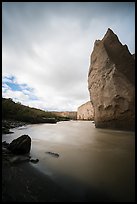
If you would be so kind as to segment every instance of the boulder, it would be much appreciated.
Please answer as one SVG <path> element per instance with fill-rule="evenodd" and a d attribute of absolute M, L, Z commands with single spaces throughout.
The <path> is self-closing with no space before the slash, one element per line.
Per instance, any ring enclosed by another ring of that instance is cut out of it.
<path fill-rule="evenodd" d="M 20 138 L 15 139 L 9 144 L 8 148 L 12 153 L 17 154 L 26 154 L 30 152 L 31 144 L 31 138 L 27 135 L 23 135 L 19 137 Z"/>
<path fill-rule="evenodd" d="M 96 40 L 95 42 L 93 51 L 91 55 L 91 60 L 88 77 L 88 87 L 90 95 L 90 98 L 93 104 L 94 108 L 94 112 L 95 116 L 94 115 L 95 126 L 101 128 L 121 129 L 126 130 L 134 130 L 135 110 L 135 63 L 134 56 L 129 51 L 127 45 L 122 45 L 117 36 L 110 28 L 107 32 L 102 40 Z"/>

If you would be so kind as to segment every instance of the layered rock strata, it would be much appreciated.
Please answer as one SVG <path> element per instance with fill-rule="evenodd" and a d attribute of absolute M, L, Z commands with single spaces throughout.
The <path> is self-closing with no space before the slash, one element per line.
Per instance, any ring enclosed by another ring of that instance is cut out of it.
<path fill-rule="evenodd" d="M 134 85 L 135 77 L 135 60 L 134 62 L 135 57 L 130 53 L 126 45 L 122 45 L 117 36 L 110 28 L 107 32 L 102 40 L 96 40 L 95 42 L 93 51 L 91 55 L 91 59 L 88 77 L 88 87 L 90 95 L 90 98 L 93 104 L 95 116 L 94 117 L 96 127 L 103 128 L 119 129 L 128 130 L 134 130 L 135 106 L 135 83 Z"/>

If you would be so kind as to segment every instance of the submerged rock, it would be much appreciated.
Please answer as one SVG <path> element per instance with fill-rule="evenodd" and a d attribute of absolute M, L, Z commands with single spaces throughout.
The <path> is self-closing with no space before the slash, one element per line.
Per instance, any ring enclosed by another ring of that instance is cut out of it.
<path fill-rule="evenodd" d="M 130 53 L 126 45 L 122 45 L 118 38 L 109 28 L 103 39 L 95 41 L 94 49 L 91 55 L 91 62 L 88 77 L 88 85 L 90 96 L 91 101 L 93 102 L 95 118 L 94 116 L 95 126 L 101 128 L 107 128 L 129 130 L 134 130 L 135 108 L 135 83 L 134 85 L 135 77 L 135 64 L 134 57 Z"/>
<path fill-rule="evenodd" d="M 57 153 L 51 152 L 47 152 L 45 153 L 52 155 L 50 156 L 59 157 L 59 154 Z"/>
<path fill-rule="evenodd" d="M 30 162 L 34 163 L 38 163 L 39 161 L 39 159 L 30 159 Z"/>
<path fill-rule="evenodd" d="M 17 154 L 26 154 L 30 152 L 31 144 L 31 138 L 27 135 L 23 135 L 19 137 L 20 138 L 15 139 L 9 144 L 8 148 L 12 153 Z"/>

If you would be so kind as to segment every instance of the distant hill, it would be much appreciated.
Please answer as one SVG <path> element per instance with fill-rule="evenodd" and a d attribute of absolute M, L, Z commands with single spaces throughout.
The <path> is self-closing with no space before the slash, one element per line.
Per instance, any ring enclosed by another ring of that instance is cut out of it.
<path fill-rule="evenodd" d="M 77 112 L 75 111 L 63 111 L 59 112 L 53 111 L 52 113 L 57 116 L 61 117 L 65 117 L 69 118 L 73 120 L 76 120 L 77 118 Z"/>
<path fill-rule="evenodd" d="M 67 120 L 70 118 L 66 117 L 62 117 L 55 115 L 51 112 L 40 110 L 41 109 L 31 108 L 30 107 L 20 104 L 22 103 L 15 103 L 11 98 L 7 99 L 6 98 L 2 98 L 2 119 L 5 120 L 7 120 L 6 119 L 19 121 L 31 123 L 53 123 L 62 120 Z"/>

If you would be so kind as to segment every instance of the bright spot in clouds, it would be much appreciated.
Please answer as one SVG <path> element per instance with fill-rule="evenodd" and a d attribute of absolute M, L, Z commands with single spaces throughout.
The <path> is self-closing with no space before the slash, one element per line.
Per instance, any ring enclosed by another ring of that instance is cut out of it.
<path fill-rule="evenodd" d="M 62 111 L 76 111 L 79 106 L 89 100 L 89 96 L 87 80 L 90 60 L 90 55 L 93 49 L 93 46 L 96 39 L 102 39 L 108 28 L 111 28 L 118 36 L 123 45 L 126 43 L 132 55 L 135 51 L 135 6 L 134 2 L 62 2 L 46 2 L 42 3 L 34 2 L 8 2 L 2 3 L 2 83 L 2 95 L 6 98 L 11 98 L 15 101 L 18 101 L 25 105 L 51 111 L 53 110 Z"/>

